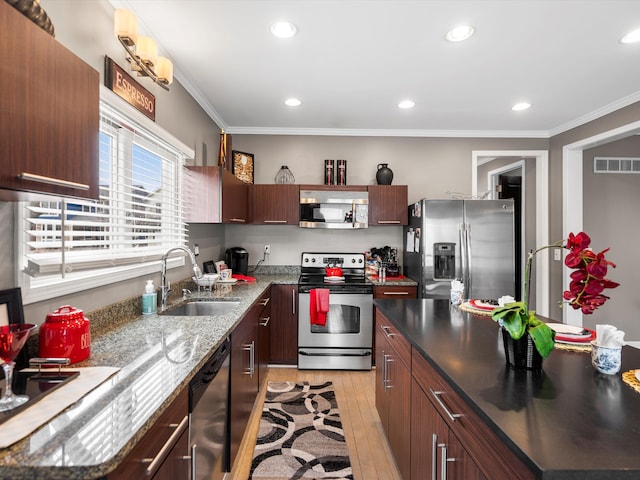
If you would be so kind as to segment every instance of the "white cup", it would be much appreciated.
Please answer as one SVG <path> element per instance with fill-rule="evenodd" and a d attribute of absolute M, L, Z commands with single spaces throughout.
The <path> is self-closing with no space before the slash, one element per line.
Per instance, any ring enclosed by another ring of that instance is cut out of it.
<path fill-rule="evenodd" d="M 222 281 L 226 281 L 231 280 L 232 276 L 232 269 L 225 269 L 220 271 L 220 278 Z"/>
<path fill-rule="evenodd" d="M 591 342 L 592 346 L 592 363 L 595 369 L 600 372 L 606 374 L 615 374 L 619 372 L 621 367 L 621 357 L 622 347 L 608 347 L 597 345 L 595 340 Z"/>

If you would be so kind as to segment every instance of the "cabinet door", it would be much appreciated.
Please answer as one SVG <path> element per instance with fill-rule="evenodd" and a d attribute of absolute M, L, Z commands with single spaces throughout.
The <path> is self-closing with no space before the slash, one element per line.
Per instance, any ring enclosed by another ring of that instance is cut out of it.
<path fill-rule="evenodd" d="M 389 394 L 388 399 L 388 426 L 387 431 L 389 442 L 402 477 L 409 480 L 410 474 L 410 446 L 411 414 L 410 408 L 411 396 L 411 376 L 409 368 L 403 363 L 395 350 L 391 349 L 391 353 L 387 359 L 387 390 Z"/>
<path fill-rule="evenodd" d="M 261 184 L 259 185 L 252 185 L 250 189 L 251 223 L 256 224 L 283 225 L 297 225 L 299 222 L 299 185 Z"/>
<path fill-rule="evenodd" d="M 405 286 L 399 285 L 390 285 L 388 286 L 374 286 L 374 299 L 383 298 L 393 299 L 395 298 L 400 299 L 404 298 L 411 299 L 417 299 L 417 286 L 409 285 Z"/>
<path fill-rule="evenodd" d="M 143 437 L 115 471 L 108 475 L 108 480 L 122 480 L 136 478 L 166 479 L 189 478 L 190 464 L 187 458 L 189 454 L 188 435 L 188 390 L 185 388 Z"/>
<path fill-rule="evenodd" d="M 293 365 L 297 365 L 298 307 L 298 285 L 272 285 L 272 302 L 271 343 L 270 362 L 274 364 Z"/>
<path fill-rule="evenodd" d="M 259 339 L 259 346 L 257 354 L 258 361 L 257 363 L 259 384 L 262 385 L 266 377 L 267 369 L 271 354 L 271 331 L 272 325 L 271 288 L 260 299 L 259 304 L 262 308 L 258 317 Z"/>
<path fill-rule="evenodd" d="M 369 211 L 368 215 L 369 221 L 369 225 L 373 226 L 396 225 L 408 225 L 408 189 L 406 185 L 368 185 L 369 203 Z"/>
<path fill-rule="evenodd" d="M 7 3 L 0 2 L 0 91 L 3 97 L 0 112 L 0 156 L 2 163 L 0 174 L 0 187 L 16 191 L 44 192 L 76 197 L 98 198 L 98 149 L 100 77 L 99 73 Z"/>
<path fill-rule="evenodd" d="M 226 169 L 222 169 L 222 223 L 237 223 L 244 224 L 248 223 L 248 197 L 249 185 L 241 181 Z"/>
<path fill-rule="evenodd" d="M 386 335 L 378 324 L 375 329 L 375 361 L 376 359 L 375 384 L 376 407 L 384 429 L 388 437 L 389 419 L 389 396 L 386 389 L 388 374 L 387 370 L 388 366 L 388 358 L 390 354 L 390 347 Z"/>
<path fill-rule="evenodd" d="M 230 465 L 233 465 L 249 419 L 258 390 L 258 376 L 255 366 L 256 340 L 258 335 L 256 318 L 248 313 L 231 334 L 230 397 Z"/>

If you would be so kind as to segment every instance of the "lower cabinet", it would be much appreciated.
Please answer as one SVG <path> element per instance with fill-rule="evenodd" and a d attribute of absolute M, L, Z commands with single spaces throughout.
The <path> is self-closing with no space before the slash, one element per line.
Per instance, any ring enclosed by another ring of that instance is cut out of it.
<path fill-rule="evenodd" d="M 257 314 L 259 333 L 259 341 L 257 354 L 257 364 L 259 385 L 263 385 L 266 378 L 266 374 L 271 354 L 271 345 L 272 315 L 271 292 L 271 287 L 261 296 L 257 306 Z"/>
<path fill-rule="evenodd" d="M 411 424 L 410 411 L 411 373 L 410 369 L 411 361 L 409 344 L 395 329 L 376 309 L 376 406 L 389 442 L 390 446 L 403 479 L 410 479 L 410 430 Z"/>
<path fill-rule="evenodd" d="M 156 480 L 188 479 L 190 475 L 190 463 L 188 437 L 188 389 L 185 388 L 145 435 L 134 449 L 115 471 L 108 475 L 108 480 L 140 479 L 145 478 Z"/>
<path fill-rule="evenodd" d="M 245 316 L 231 334 L 230 385 L 230 403 L 229 407 L 230 433 L 230 466 L 233 467 L 259 388 L 259 382 L 258 371 L 256 367 L 256 356 L 259 336 L 258 321 L 254 307 Z"/>
<path fill-rule="evenodd" d="M 271 311 L 272 315 L 271 328 L 270 363 L 284 365 L 297 365 L 298 351 L 297 353 L 298 330 L 298 285 L 283 285 L 272 285 L 272 302 Z"/>
<path fill-rule="evenodd" d="M 487 480 L 475 465 L 435 408 L 428 396 L 414 379 L 411 388 L 411 480 L 418 480 Z"/>

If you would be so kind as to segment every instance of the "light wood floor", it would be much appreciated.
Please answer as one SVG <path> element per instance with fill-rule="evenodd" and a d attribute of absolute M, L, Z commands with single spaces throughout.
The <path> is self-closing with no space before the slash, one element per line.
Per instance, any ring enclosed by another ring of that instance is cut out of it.
<path fill-rule="evenodd" d="M 301 371 L 295 368 L 272 368 L 268 370 L 266 381 L 306 381 L 313 383 L 333 382 L 339 411 L 342 421 L 355 480 L 400 480 L 400 476 L 385 436 L 380 419 L 375 408 L 375 370 L 367 372 L 347 371 Z M 258 397 L 235 463 L 227 480 L 244 480 L 248 478 L 263 403 L 266 392 L 266 384 L 264 384 Z"/>

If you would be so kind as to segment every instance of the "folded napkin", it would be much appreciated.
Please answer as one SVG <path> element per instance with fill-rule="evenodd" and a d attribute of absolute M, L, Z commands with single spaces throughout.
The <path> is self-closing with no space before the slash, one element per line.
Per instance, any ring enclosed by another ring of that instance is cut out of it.
<path fill-rule="evenodd" d="M 105 381 L 120 369 L 113 367 L 87 367 L 85 368 L 75 368 L 63 369 L 63 371 L 78 371 L 80 375 L 46 396 L 40 400 L 0 425 L 0 448 L 5 448 L 20 440 L 40 427 L 95 388 Z"/>
<path fill-rule="evenodd" d="M 240 281 L 251 282 L 255 282 L 256 280 L 256 278 L 254 277 L 248 276 L 241 274 L 233 273 L 231 278 L 235 278 Z"/>
<path fill-rule="evenodd" d="M 464 291 L 464 284 L 459 280 L 452 280 L 451 283 L 451 290 L 454 291 Z"/>
<path fill-rule="evenodd" d="M 511 303 L 515 302 L 515 298 L 509 295 L 507 295 L 500 297 L 498 300 L 498 305 L 502 307 L 509 303 Z"/>
<path fill-rule="evenodd" d="M 624 338 L 625 332 L 617 329 L 614 325 L 602 324 L 600 325 L 596 325 L 596 342 L 598 346 L 609 347 L 622 347 L 624 344 Z"/>

